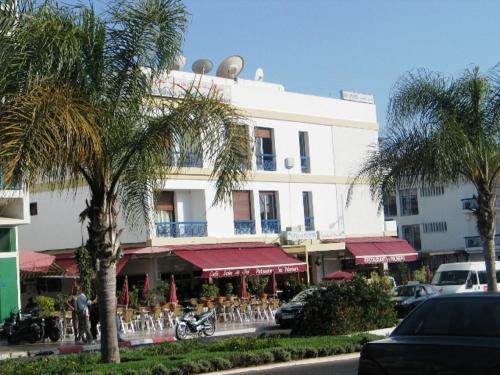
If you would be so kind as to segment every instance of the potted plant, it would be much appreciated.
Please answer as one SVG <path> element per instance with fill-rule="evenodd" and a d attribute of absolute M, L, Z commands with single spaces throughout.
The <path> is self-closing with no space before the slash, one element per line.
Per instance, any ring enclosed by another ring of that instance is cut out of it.
<path fill-rule="evenodd" d="M 259 277 L 254 283 L 254 288 L 255 294 L 259 296 L 259 298 L 264 299 L 268 298 L 267 297 L 267 293 L 264 292 L 269 280 L 269 277 Z"/>
<path fill-rule="evenodd" d="M 231 282 L 227 282 L 224 287 L 225 293 L 226 298 L 229 300 L 233 297 L 234 287 L 232 283 Z"/>
<path fill-rule="evenodd" d="M 202 285 L 202 286 L 200 294 L 200 298 L 205 298 L 208 300 L 212 300 L 216 297 L 219 296 L 219 288 L 214 284 L 206 283 Z"/>

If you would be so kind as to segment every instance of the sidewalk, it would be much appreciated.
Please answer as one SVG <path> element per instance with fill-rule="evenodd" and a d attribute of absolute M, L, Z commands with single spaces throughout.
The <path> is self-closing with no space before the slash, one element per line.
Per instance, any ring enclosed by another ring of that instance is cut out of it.
<path fill-rule="evenodd" d="M 67 354 L 96 351 L 100 351 L 100 339 L 94 345 L 82 345 L 75 344 L 71 336 L 56 343 L 49 342 L 31 344 L 25 343 L 18 345 L 9 345 L 4 341 L 0 341 L 0 360 L 12 358 L 40 356 L 41 355 Z M 219 323 L 214 336 L 224 336 L 250 334 L 254 333 L 265 332 L 280 334 L 281 333 L 287 334 L 289 331 L 280 330 L 278 326 L 273 323 L 267 322 L 253 322 L 251 323 Z M 119 343 L 119 347 L 131 347 L 156 344 L 175 341 L 174 332 L 172 328 L 161 331 L 143 332 L 144 331 L 124 335 L 124 341 Z"/>

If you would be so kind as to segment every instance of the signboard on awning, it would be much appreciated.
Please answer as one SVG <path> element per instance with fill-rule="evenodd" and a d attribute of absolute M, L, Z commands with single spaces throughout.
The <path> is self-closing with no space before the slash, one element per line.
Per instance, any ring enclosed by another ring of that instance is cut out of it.
<path fill-rule="evenodd" d="M 363 264 L 373 264 L 390 263 L 409 262 L 417 260 L 418 254 L 408 242 L 402 239 L 389 237 L 369 237 L 365 238 L 349 238 L 345 239 L 345 245 L 347 250 L 354 256 L 356 265 Z"/>

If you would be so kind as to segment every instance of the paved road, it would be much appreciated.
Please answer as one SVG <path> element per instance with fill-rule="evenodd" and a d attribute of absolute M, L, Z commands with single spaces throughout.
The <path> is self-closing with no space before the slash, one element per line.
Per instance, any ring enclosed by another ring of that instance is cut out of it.
<path fill-rule="evenodd" d="M 251 371 L 245 372 L 245 374 L 264 375 L 264 374 L 275 375 L 356 375 L 358 366 L 358 357 L 353 359 L 348 359 L 339 361 L 322 363 L 316 364 L 298 365 L 274 369 L 270 369 L 258 371 Z"/>

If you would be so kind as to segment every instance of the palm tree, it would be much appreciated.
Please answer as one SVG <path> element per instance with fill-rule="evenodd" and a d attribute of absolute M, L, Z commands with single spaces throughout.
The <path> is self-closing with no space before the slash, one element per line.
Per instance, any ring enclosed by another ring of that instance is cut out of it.
<path fill-rule="evenodd" d="M 89 190 L 90 198 L 81 216 L 88 221 L 88 241 L 86 245 L 96 264 L 98 293 L 102 332 L 101 353 L 103 362 L 120 362 L 115 322 L 116 262 L 120 257 L 120 231 L 117 227 L 118 208 L 124 213 L 128 223 L 148 222 L 155 197 L 168 175 L 176 172 L 172 151 L 176 149 L 181 160 L 187 153 L 184 144 L 196 153 L 203 152 L 205 160 L 212 166 L 212 178 L 216 187 L 215 204 L 226 200 L 245 178 L 250 153 L 248 132 L 244 130 L 244 120 L 234 108 L 220 100 L 219 94 L 215 89 L 204 95 L 195 85 L 185 91 L 183 97 L 166 100 L 152 96 L 153 84 L 160 74 L 170 68 L 179 52 L 187 21 L 187 9 L 177 0 L 126 0 L 111 4 L 104 15 L 98 15 L 91 6 L 66 7 L 52 0 L 39 4 L 30 1 L 18 3 L 8 0 L 0 22 L 0 158 L 6 179 L 13 181 L 22 178 L 27 186 L 43 180 L 56 188 L 76 188 L 84 181 Z"/>
<path fill-rule="evenodd" d="M 447 79 L 443 75 L 422 70 L 408 73 L 398 81 L 391 96 L 388 111 L 388 128 L 379 145 L 379 149 L 371 150 L 355 179 L 368 179 L 372 196 L 382 203 L 383 192 L 395 191 L 398 187 L 411 186 L 430 186 L 438 184 L 458 185 L 464 183 L 472 183 L 476 190 L 477 208 L 474 212 L 477 222 L 477 228 L 482 241 L 487 274 L 488 291 L 497 291 L 497 282 L 495 270 L 495 241 L 496 217 L 495 204 L 500 162 L 500 83 L 498 69 L 487 76 L 481 74 L 478 68 L 467 70 L 457 79 Z"/>

